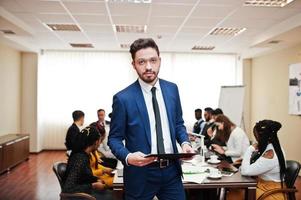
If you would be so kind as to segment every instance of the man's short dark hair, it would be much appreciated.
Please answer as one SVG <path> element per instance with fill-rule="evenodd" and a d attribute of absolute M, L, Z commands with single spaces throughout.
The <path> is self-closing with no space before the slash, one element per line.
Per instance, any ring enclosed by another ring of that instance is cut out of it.
<path fill-rule="evenodd" d="M 195 109 L 195 113 L 199 112 L 202 113 L 202 110 L 200 108 L 196 108 L 198 109 Z"/>
<path fill-rule="evenodd" d="M 97 112 L 98 113 L 102 111 L 105 112 L 105 110 L 103 109 L 98 109 Z"/>
<path fill-rule="evenodd" d="M 211 107 L 206 107 L 204 110 L 209 113 L 212 114 L 213 110 Z"/>
<path fill-rule="evenodd" d="M 213 110 L 212 114 L 215 115 L 223 114 L 223 113 L 222 109 L 218 108 L 214 110 Z"/>
<path fill-rule="evenodd" d="M 129 52 L 131 53 L 131 56 L 134 61 L 136 52 L 142 49 L 148 48 L 149 47 L 155 49 L 159 57 L 160 54 L 159 49 L 157 45 L 153 39 L 151 38 L 141 38 L 136 40 L 131 44 Z"/>
<path fill-rule="evenodd" d="M 85 114 L 83 114 L 85 113 L 79 110 L 77 110 L 72 113 L 73 121 L 78 121 L 82 116 L 83 118 Z"/>

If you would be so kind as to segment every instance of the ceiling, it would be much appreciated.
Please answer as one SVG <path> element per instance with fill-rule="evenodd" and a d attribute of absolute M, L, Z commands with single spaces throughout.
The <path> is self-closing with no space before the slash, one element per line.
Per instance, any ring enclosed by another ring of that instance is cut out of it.
<path fill-rule="evenodd" d="M 301 0 L 296 0 L 282 8 L 268 7 L 252 7 L 244 6 L 244 0 L 154 0 L 150 3 L 130 3 L 120 0 L 116 2 L 104 0 L 0 0 L 0 29 L 11 29 L 17 34 L 0 34 L 0 41 L 11 43 L 25 51 L 39 51 L 40 49 L 73 50 L 78 48 L 71 47 L 69 43 L 90 43 L 94 46 L 93 50 L 116 51 L 127 51 L 128 49 L 119 47 L 123 44 L 129 44 L 139 37 L 151 37 L 155 39 L 162 51 L 183 52 L 196 52 L 191 48 L 196 45 L 201 46 L 214 46 L 214 50 L 198 52 L 223 53 L 233 53 L 248 56 L 252 56 L 267 52 L 276 48 L 283 48 L 301 42 L 301 29 L 296 27 L 301 26 Z M 147 25 L 146 33 L 118 33 L 114 31 L 113 24 L 126 25 Z M 212 35 L 209 33 L 217 27 L 246 28 L 244 32 L 235 36 Z M 68 31 L 53 31 L 46 24 L 76 24 L 81 30 L 80 32 Z M 284 38 L 277 44 L 270 44 L 269 41 L 281 36 Z M 288 32 L 296 37 L 283 37 Z"/>

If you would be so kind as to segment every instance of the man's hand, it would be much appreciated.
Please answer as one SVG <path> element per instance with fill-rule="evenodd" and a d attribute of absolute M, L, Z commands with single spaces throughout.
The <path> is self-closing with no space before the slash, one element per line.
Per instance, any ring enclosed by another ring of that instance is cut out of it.
<path fill-rule="evenodd" d="M 223 149 L 224 148 L 216 144 L 212 144 L 211 146 L 213 147 L 214 151 L 215 151 L 220 154 L 222 155 L 225 154 L 225 150 Z"/>
<path fill-rule="evenodd" d="M 155 161 L 156 159 L 156 157 L 153 157 L 145 158 L 146 155 L 141 152 L 137 152 L 133 153 L 129 154 L 129 155 L 127 159 L 128 164 L 131 165 L 140 167 L 145 166 Z"/>
<path fill-rule="evenodd" d="M 182 148 L 183 153 L 195 153 L 192 147 L 188 144 L 184 144 L 183 143 Z M 192 157 L 190 158 L 183 158 L 180 160 L 190 160 L 194 158 Z"/>
<path fill-rule="evenodd" d="M 194 153 L 194 151 L 190 145 L 188 144 L 184 144 L 183 143 L 182 148 L 183 153 Z"/>
<path fill-rule="evenodd" d="M 100 181 L 96 181 L 98 182 L 92 183 L 93 190 L 94 189 L 100 191 L 104 190 L 105 188 L 105 184 Z"/>

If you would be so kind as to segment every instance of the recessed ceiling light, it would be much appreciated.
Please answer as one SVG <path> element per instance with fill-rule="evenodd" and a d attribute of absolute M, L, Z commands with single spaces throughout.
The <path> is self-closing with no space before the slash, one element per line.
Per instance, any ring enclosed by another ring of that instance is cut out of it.
<path fill-rule="evenodd" d="M 106 0 L 107 2 L 118 3 L 143 3 L 148 4 L 152 2 L 152 0 Z"/>
<path fill-rule="evenodd" d="M 77 25 L 73 24 L 47 24 L 47 26 L 51 28 L 54 31 L 81 31 L 79 27 Z"/>
<path fill-rule="evenodd" d="M 145 25 L 113 25 L 115 31 L 118 32 L 134 33 L 146 33 L 147 26 Z"/>
<path fill-rule="evenodd" d="M 129 44 L 120 44 L 120 47 L 124 49 L 129 49 L 131 45 Z"/>
<path fill-rule="evenodd" d="M 88 43 L 70 43 L 71 46 L 75 48 L 94 48 L 94 46 L 92 44 Z"/>
<path fill-rule="evenodd" d="M 246 6 L 265 7 L 283 7 L 295 0 L 246 0 L 244 4 Z"/>
<path fill-rule="evenodd" d="M 191 49 L 194 50 L 212 50 L 216 47 L 212 46 L 200 46 L 196 45 Z"/>
<path fill-rule="evenodd" d="M 270 44 L 277 44 L 281 42 L 280 40 L 273 40 L 268 42 Z"/>
<path fill-rule="evenodd" d="M 4 33 L 5 34 L 11 34 L 12 35 L 16 33 L 11 30 L 0 30 L 0 32 Z"/>
<path fill-rule="evenodd" d="M 218 27 L 214 29 L 210 34 L 211 35 L 218 35 L 231 36 L 235 36 L 241 33 L 247 29 L 245 28 L 236 28 L 222 27 Z"/>

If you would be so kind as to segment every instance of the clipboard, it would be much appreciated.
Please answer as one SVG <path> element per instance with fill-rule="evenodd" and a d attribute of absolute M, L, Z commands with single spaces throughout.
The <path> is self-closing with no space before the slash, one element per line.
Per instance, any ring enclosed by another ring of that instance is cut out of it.
<path fill-rule="evenodd" d="M 191 158 L 196 155 L 198 154 L 196 153 L 175 153 L 171 154 L 150 154 L 145 156 L 145 158 L 153 157 L 157 157 L 159 159 L 166 159 L 173 160 L 185 158 Z"/>

